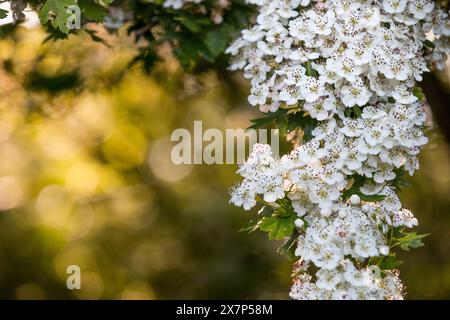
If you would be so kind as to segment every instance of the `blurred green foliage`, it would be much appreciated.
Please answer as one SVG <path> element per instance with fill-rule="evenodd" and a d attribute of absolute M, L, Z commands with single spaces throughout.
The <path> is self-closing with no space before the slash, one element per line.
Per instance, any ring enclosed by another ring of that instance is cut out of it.
<path fill-rule="evenodd" d="M 102 33 L 111 47 L 89 41 L 88 36 L 72 37 L 65 41 L 42 43 L 46 35 L 40 30 L 23 30 L 19 28 L 11 37 L 0 41 L 0 216 L 0 298 L 17 299 L 73 298 L 80 299 L 119 299 L 286 298 L 290 285 L 290 263 L 275 251 L 279 244 L 268 240 L 266 234 L 238 232 L 251 217 L 228 204 L 228 190 L 237 178 L 234 165 L 174 166 L 170 160 L 170 133 L 177 128 L 192 128 L 194 120 L 202 120 L 205 128 L 245 128 L 251 125 L 249 120 L 260 117 L 246 102 L 247 87 L 240 78 L 209 72 L 194 76 L 184 73 L 169 53 L 160 55 L 167 59 L 156 66 L 151 76 L 145 75 L 139 66 L 128 68 L 128 63 L 136 54 L 133 42 L 122 29 L 114 38 Z M 401 194 L 405 207 L 412 209 L 421 222 L 420 233 L 432 233 L 425 241 L 426 245 L 401 257 L 406 263 L 400 267 L 409 292 L 408 298 L 450 298 L 450 151 L 437 129 L 430 129 L 431 143 L 421 155 L 422 169 L 410 180 L 412 187 Z M 74 263 L 82 269 L 82 289 L 70 291 L 66 286 L 66 268 Z"/>
<path fill-rule="evenodd" d="M 9 4 L 14 18 L 6 24 L 0 25 L 0 37 L 10 34 L 17 25 L 26 21 L 26 12 L 31 9 L 37 12 L 40 25 L 44 27 L 47 34 L 46 41 L 53 39 L 66 39 L 71 35 L 90 35 L 93 41 L 103 42 L 104 38 L 99 36 L 94 30 L 108 20 L 117 22 L 109 24 L 110 31 L 115 33 L 115 23 L 126 24 L 127 31 L 132 36 L 138 49 L 133 59 L 133 63 L 140 62 L 146 71 L 150 72 L 155 64 L 162 58 L 159 54 L 160 46 L 169 44 L 174 55 L 178 61 L 186 70 L 199 71 L 211 68 L 226 68 L 225 50 L 234 37 L 247 25 L 252 16 L 253 8 L 243 0 L 205 0 L 200 3 L 190 2 L 183 5 L 182 9 L 176 9 L 165 6 L 165 0 L 9 0 Z M 0 11 L 0 20 L 9 16 L 5 6 Z M 75 28 L 71 27 L 67 22 L 76 22 L 80 24 Z M 77 6 L 79 16 L 73 15 Z M 1 4 L 7 0 L 0 0 Z"/>

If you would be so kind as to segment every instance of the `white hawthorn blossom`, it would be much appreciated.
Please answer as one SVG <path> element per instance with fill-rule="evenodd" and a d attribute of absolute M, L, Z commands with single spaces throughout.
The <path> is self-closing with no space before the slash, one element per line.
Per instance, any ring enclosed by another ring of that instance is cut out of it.
<path fill-rule="evenodd" d="M 428 141 L 423 132 L 426 117 L 423 102 L 419 100 L 417 81 L 422 81 L 422 74 L 433 68 L 442 69 L 450 51 L 450 25 L 447 13 L 441 10 L 430 0 L 248 0 L 259 8 L 255 24 L 238 38 L 226 51 L 234 57 L 229 69 L 244 71 L 251 84 L 250 102 L 264 112 L 275 112 L 281 107 L 296 108 L 317 121 L 311 139 L 280 159 L 274 159 L 268 145 L 256 145 L 248 161 L 237 171 L 245 179 L 231 191 L 231 202 L 249 211 L 259 200 L 276 207 L 281 199 L 287 199 L 298 217 L 294 223 L 299 232 L 296 253 L 298 260 L 290 296 L 294 299 L 403 299 L 403 285 L 396 271 L 383 270 L 383 278 L 377 266 L 370 264 L 371 259 L 390 255 L 388 231 L 396 227 L 411 228 L 419 223 L 411 212 L 403 208 L 392 183 L 402 169 L 412 175 L 419 168 L 418 157 L 420 150 Z M 356 176 L 365 181 L 348 197 L 343 197 L 356 183 Z M 379 197 L 378 201 L 368 201 L 369 197 Z M 433 46 L 425 45 L 431 41 Z"/>

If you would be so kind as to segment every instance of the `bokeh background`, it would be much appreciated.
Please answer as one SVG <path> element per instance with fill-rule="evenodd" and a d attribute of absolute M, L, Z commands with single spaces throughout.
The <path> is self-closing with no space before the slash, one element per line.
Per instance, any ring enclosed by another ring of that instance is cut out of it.
<path fill-rule="evenodd" d="M 42 43 L 46 36 L 40 29 L 18 29 L 0 42 L 0 299 L 204 299 L 208 298 L 263 299 L 288 299 L 291 264 L 275 251 L 279 244 L 268 240 L 265 234 L 238 232 L 249 221 L 249 214 L 228 204 L 228 188 L 238 179 L 235 165 L 218 165 L 174 166 L 170 160 L 170 133 L 177 128 L 192 128 L 194 120 L 202 120 L 204 128 L 247 128 L 250 120 L 259 116 L 246 102 L 247 85 L 236 75 L 231 79 L 211 71 L 195 77 L 184 73 L 169 56 L 151 75 L 144 74 L 139 66 L 128 67 L 128 63 L 136 53 L 134 43 L 122 29 L 117 35 L 101 34 L 110 46 L 93 42 L 88 36 L 72 37 L 64 41 Z M 420 171 L 410 180 L 412 187 L 401 194 L 404 206 L 412 210 L 420 220 L 419 232 L 432 234 L 426 239 L 426 246 L 401 255 L 405 263 L 400 268 L 410 299 L 450 299 L 450 148 L 439 129 L 430 122 L 428 132 L 431 142 L 422 153 Z M 66 286 L 66 267 L 73 264 L 81 266 L 82 289 L 70 291 Z"/>

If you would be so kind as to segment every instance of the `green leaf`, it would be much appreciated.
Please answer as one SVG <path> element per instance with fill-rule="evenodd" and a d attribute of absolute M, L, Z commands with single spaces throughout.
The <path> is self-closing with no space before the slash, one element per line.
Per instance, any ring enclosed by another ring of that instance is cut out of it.
<path fill-rule="evenodd" d="M 204 17 L 200 17 L 191 15 L 182 15 L 180 16 L 172 18 L 174 19 L 174 20 L 179 22 L 190 31 L 194 33 L 199 33 L 203 31 L 204 31 L 204 27 L 211 25 L 211 21 L 208 19 Z"/>
<path fill-rule="evenodd" d="M 405 251 L 409 251 L 411 247 L 412 248 L 418 248 L 424 246 L 422 239 L 430 235 L 426 234 L 420 235 L 415 232 L 402 232 L 403 237 L 399 238 L 396 238 L 393 247 L 400 246 L 401 249 Z"/>
<path fill-rule="evenodd" d="M 406 173 L 406 172 L 404 168 L 402 167 L 400 168 L 398 168 L 394 169 L 394 174 L 395 172 L 396 177 L 390 184 L 398 190 L 396 191 L 401 191 L 402 189 L 411 187 L 411 185 L 409 181 L 405 179 Z"/>
<path fill-rule="evenodd" d="M 70 30 L 67 25 L 67 22 L 71 14 L 67 12 L 68 7 L 73 5 L 76 6 L 77 4 L 77 0 L 49 0 L 39 9 L 39 17 L 42 24 L 44 25 L 50 22 L 51 26 L 56 29 L 58 29 L 65 34 L 68 34 Z"/>
<path fill-rule="evenodd" d="M 346 190 L 342 193 L 342 198 L 345 200 L 349 199 L 353 194 L 358 194 L 360 191 L 360 187 L 364 186 L 365 178 L 359 175 L 353 175 L 352 180 L 353 178 L 353 182 L 350 188 Z"/>
<path fill-rule="evenodd" d="M 218 56 L 224 52 L 231 38 L 232 27 L 224 22 L 220 27 L 211 31 L 206 34 L 205 40 L 205 44 L 214 57 Z"/>
<path fill-rule="evenodd" d="M 357 194 L 360 198 L 362 201 L 371 202 L 379 202 L 384 200 L 386 196 L 384 195 L 377 194 L 373 195 L 366 195 L 361 192 L 357 192 L 354 194 Z"/>
<path fill-rule="evenodd" d="M 373 195 L 367 195 L 361 192 L 360 189 L 365 183 L 366 179 L 365 177 L 358 175 L 353 175 L 352 180 L 353 178 L 353 182 L 350 188 L 346 190 L 342 193 L 342 198 L 345 200 L 349 199 L 354 194 L 359 196 L 362 201 L 371 202 L 378 202 L 384 200 L 386 196 L 384 195 L 377 194 Z"/>
<path fill-rule="evenodd" d="M 295 229 L 295 225 L 294 222 L 297 216 L 293 215 L 287 217 L 283 217 L 275 215 L 271 217 L 265 217 L 260 221 L 259 225 L 259 229 L 269 233 L 269 240 L 281 240 L 291 235 Z"/>
<path fill-rule="evenodd" d="M 299 113 L 294 113 L 296 114 L 289 115 L 288 118 L 287 132 L 290 132 L 296 129 L 302 129 L 303 133 L 303 142 L 307 142 L 311 140 L 313 136 L 312 135 L 312 131 L 316 128 L 317 124 L 317 120 L 312 118 L 308 115 L 306 115 Z"/>
<path fill-rule="evenodd" d="M 8 36 L 13 33 L 17 26 L 15 23 L 8 23 L 10 24 L 1 25 L 0 28 L 0 38 L 2 38 Z"/>
<path fill-rule="evenodd" d="M 283 135 L 286 135 L 287 131 L 288 124 L 288 120 L 286 116 L 280 116 L 275 119 L 275 120 L 276 127 L 281 131 L 279 132 Z"/>
<path fill-rule="evenodd" d="M 362 112 L 361 108 L 358 106 L 356 104 L 353 108 L 353 112 L 354 114 L 357 118 L 361 116 Z"/>
<path fill-rule="evenodd" d="M 0 19 L 3 19 L 7 17 L 8 15 L 8 11 L 3 9 L 0 9 Z"/>
<path fill-rule="evenodd" d="M 419 100 L 419 101 L 423 102 L 425 99 L 425 95 L 422 90 L 421 88 L 416 86 L 417 87 L 414 87 L 412 91 L 413 95 L 417 97 Z"/>
<path fill-rule="evenodd" d="M 280 109 L 273 113 L 268 113 L 266 117 L 255 119 L 249 120 L 254 124 L 247 128 L 248 129 L 257 129 L 268 125 L 275 122 L 278 117 L 284 117 L 285 115 L 285 111 L 281 109 Z"/>
<path fill-rule="evenodd" d="M 267 216 L 265 217 L 271 216 L 274 210 L 272 207 L 267 206 L 263 206 L 258 212 L 259 217 L 260 216 L 264 216 L 262 217 Z"/>
<path fill-rule="evenodd" d="M 92 20 L 98 22 L 103 22 L 107 13 L 106 8 L 99 4 L 91 0 L 78 0 L 78 4 L 83 14 L 90 20 Z"/>
<path fill-rule="evenodd" d="M 390 270 L 395 269 L 399 266 L 405 262 L 403 261 L 397 260 L 397 259 L 395 255 L 390 255 L 386 258 L 381 260 L 379 266 L 381 270 Z"/>
<path fill-rule="evenodd" d="M 318 73 L 315 69 L 313 69 L 311 61 L 307 61 L 305 64 L 306 71 L 306 75 L 309 76 L 314 77 L 318 77 L 319 74 Z"/>
<path fill-rule="evenodd" d="M 345 109 L 344 113 L 346 117 L 351 118 L 358 118 L 360 117 L 362 113 L 362 108 L 356 105 L 352 107 L 350 107 Z"/>
<path fill-rule="evenodd" d="M 214 58 L 204 44 L 199 38 L 192 34 L 184 33 L 178 33 L 177 38 L 179 45 L 173 51 L 180 62 L 184 67 L 192 67 L 198 62 L 200 57 L 206 58 L 205 59 L 210 62 L 214 62 Z"/>

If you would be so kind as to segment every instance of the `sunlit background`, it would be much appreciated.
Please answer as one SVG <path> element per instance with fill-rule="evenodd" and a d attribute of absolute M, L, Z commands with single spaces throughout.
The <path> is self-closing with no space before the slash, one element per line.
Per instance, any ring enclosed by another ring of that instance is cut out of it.
<path fill-rule="evenodd" d="M 208 298 L 287 299 L 290 285 L 290 263 L 276 253 L 277 243 L 268 240 L 265 234 L 239 232 L 249 218 L 243 211 L 228 204 L 228 190 L 237 178 L 235 165 L 216 165 L 174 166 L 170 160 L 170 133 L 177 128 L 192 128 L 194 120 L 202 120 L 205 128 L 247 128 L 250 119 L 260 116 L 247 105 L 245 81 L 240 87 L 238 77 L 231 82 L 212 72 L 195 77 L 183 73 L 170 57 L 150 75 L 144 74 L 139 66 L 127 67 L 135 53 L 133 40 L 128 38 L 124 29 L 116 35 L 102 34 L 110 46 L 94 42 L 88 37 L 72 37 L 66 41 L 42 43 L 46 35 L 38 29 L 20 29 L 0 43 L 0 299 L 203 299 Z M 421 170 L 410 180 L 412 187 L 401 194 L 404 206 L 412 210 L 421 222 L 419 232 L 432 234 L 426 240 L 426 246 L 402 255 L 405 264 L 400 267 L 410 298 L 450 298 L 450 148 L 436 127 L 427 131 L 431 141 L 421 156 Z M 68 290 L 66 268 L 70 265 L 80 265 L 82 290 Z"/>

